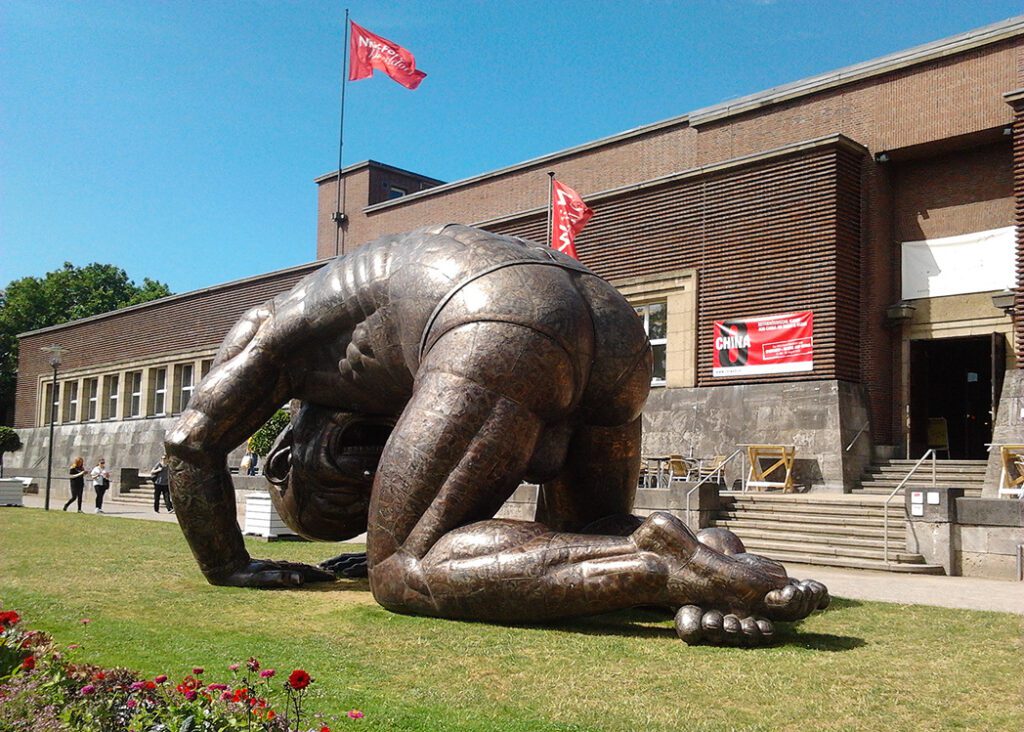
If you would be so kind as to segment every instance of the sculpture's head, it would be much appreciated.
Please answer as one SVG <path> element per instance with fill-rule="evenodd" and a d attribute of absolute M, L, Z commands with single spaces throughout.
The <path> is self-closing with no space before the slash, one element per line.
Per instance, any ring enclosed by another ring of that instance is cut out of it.
<path fill-rule="evenodd" d="M 339 541 L 351 538 L 365 531 L 367 527 L 369 501 L 374 477 L 385 444 L 394 426 L 394 419 L 335 411 L 305 403 L 293 402 L 291 423 L 281 434 L 267 457 L 265 473 L 272 485 L 270 492 L 277 512 L 288 526 L 305 538 L 323 541 Z"/>

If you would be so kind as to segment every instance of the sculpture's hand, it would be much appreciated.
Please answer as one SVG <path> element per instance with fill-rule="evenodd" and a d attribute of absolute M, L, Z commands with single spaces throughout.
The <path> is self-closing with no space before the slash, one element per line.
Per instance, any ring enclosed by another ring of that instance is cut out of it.
<path fill-rule="evenodd" d="M 823 584 L 813 580 L 796 580 L 791 578 L 789 584 L 780 589 L 773 590 L 766 594 L 764 602 L 767 616 L 773 620 L 794 621 L 805 618 L 815 611 L 827 608 L 830 603 L 830 597 L 827 589 Z"/>
<path fill-rule="evenodd" d="M 292 587 L 315 582 L 332 582 L 336 577 L 328 571 L 303 563 L 273 560 L 250 559 L 246 565 L 228 575 L 211 581 L 216 584 L 228 586 L 261 588 L 281 588 Z"/>
<path fill-rule="evenodd" d="M 363 553 L 344 553 L 332 558 L 325 560 L 319 564 L 319 567 L 330 572 L 336 577 L 353 579 L 358 578 L 364 578 L 368 576 L 367 554 Z"/>

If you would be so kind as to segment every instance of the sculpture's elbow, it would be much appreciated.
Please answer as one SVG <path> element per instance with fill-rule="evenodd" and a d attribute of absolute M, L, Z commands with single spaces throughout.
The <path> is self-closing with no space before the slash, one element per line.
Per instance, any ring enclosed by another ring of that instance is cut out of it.
<path fill-rule="evenodd" d="M 165 438 L 165 449 L 169 456 L 185 462 L 194 463 L 203 462 L 211 453 L 211 447 L 208 443 L 205 426 L 206 419 L 203 414 L 194 410 L 186 410 L 175 424 L 168 432 Z"/>

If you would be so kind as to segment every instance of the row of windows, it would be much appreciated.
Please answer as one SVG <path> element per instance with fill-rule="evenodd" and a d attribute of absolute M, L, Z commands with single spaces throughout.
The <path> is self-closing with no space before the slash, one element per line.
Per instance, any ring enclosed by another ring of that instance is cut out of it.
<path fill-rule="evenodd" d="M 212 358 L 199 361 L 157 366 L 98 376 L 62 380 L 57 384 L 58 392 L 54 395 L 52 382 L 45 382 L 40 424 L 49 424 L 52 417 L 59 423 L 68 423 L 137 418 L 152 416 L 165 416 L 183 411 L 190 400 L 199 380 L 207 375 L 212 365 Z"/>
<path fill-rule="evenodd" d="M 191 398 L 198 380 L 196 376 L 196 361 L 83 378 L 64 380 L 58 386 L 59 393 L 55 399 L 52 390 L 53 382 L 46 382 L 43 405 L 51 405 L 52 412 L 43 409 L 41 424 L 49 424 L 51 414 L 56 413 L 58 423 L 67 423 L 163 416 L 182 412 Z M 638 316 L 642 319 L 652 347 L 654 358 L 652 385 L 664 385 L 666 381 L 666 364 L 668 341 L 667 318 L 667 303 L 663 301 L 634 306 Z M 200 379 L 206 376 L 212 364 L 212 359 L 204 359 L 198 362 Z"/>

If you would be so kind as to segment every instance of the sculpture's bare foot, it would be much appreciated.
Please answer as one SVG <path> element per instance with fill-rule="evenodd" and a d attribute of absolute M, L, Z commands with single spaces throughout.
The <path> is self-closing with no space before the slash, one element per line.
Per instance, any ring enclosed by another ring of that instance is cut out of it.
<path fill-rule="evenodd" d="M 763 643 L 775 635 L 771 621 L 792 621 L 802 619 L 815 610 L 827 606 L 829 599 L 826 587 L 815 581 L 798 581 L 788 577 L 780 564 L 772 560 L 743 552 L 730 556 L 712 547 L 715 542 L 703 543 L 679 520 L 669 514 L 657 513 L 649 517 L 632 536 L 639 550 L 656 553 L 667 562 L 669 571 L 668 601 L 677 607 L 686 606 L 691 608 L 677 616 L 677 631 L 686 642 L 731 642 L 751 644 Z"/>
<path fill-rule="evenodd" d="M 333 574 L 323 569 L 302 563 L 274 560 L 250 559 L 246 565 L 225 576 L 210 578 L 213 584 L 229 586 L 261 588 L 280 588 L 293 587 L 315 582 L 331 582 L 336 579 Z"/>
<path fill-rule="evenodd" d="M 752 616 L 740 617 L 733 613 L 725 614 L 718 610 L 706 610 L 694 605 L 688 605 L 681 608 L 675 616 L 675 624 L 677 635 L 690 646 L 698 644 L 755 646 L 770 644 L 775 636 L 775 625 L 766 618 Z"/>
<path fill-rule="evenodd" d="M 332 573 L 335 577 L 352 579 L 368 577 L 367 554 L 363 553 L 344 553 L 329 559 L 325 560 L 317 566 Z"/>

